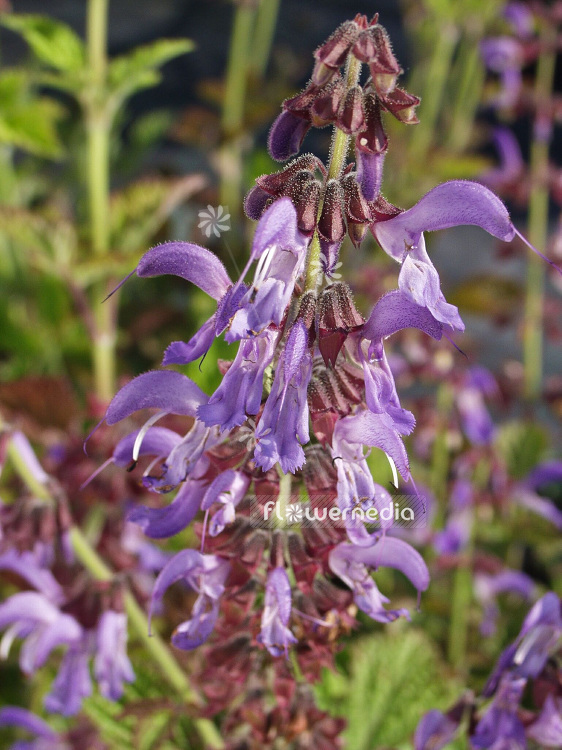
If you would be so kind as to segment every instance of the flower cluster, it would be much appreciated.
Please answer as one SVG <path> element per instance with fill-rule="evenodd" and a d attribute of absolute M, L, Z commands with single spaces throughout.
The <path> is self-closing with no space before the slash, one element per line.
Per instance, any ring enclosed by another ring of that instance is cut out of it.
<path fill-rule="evenodd" d="M 419 722 L 414 741 L 415 750 L 438 750 L 446 746 L 456 735 L 463 720 L 469 715 L 468 730 L 472 747 L 486 749 L 503 747 L 526 748 L 528 739 L 543 747 L 560 747 L 562 740 L 561 700 L 558 674 L 562 631 L 561 601 L 552 591 L 541 598 L 530 610 L 515 641 L 502 653 L 482 692 L 482 700 L 491 700 L 484 711 L 477 711 L 476 703 L 468 696 L 446 714 L 436 710 L 431 711 Z M 533 693 L 537 709 L 533 712 L 521 706 L 524 691 L 529 682 L 534 684 Z"/>
<path fill-rule="evenodd" d="M 151 493 L 177 492 L 172 502 L 155 507 L 136 506 L 128 516 L 151 538 L 166 538 L 184 529 L 202 510 L 201 549 L 179 551 L 162 569 L 152 594 L 152 607 L 159 602 L 168 586 L 181 579 L 197 594 L 190 618 L 179 625 L 171 639 L 176 646 L 189 650 L 203 643 L 220 623 L 220 607 L 246 631 L 246 644 L 262 644 L 275 658 L 287 654 L 290 647 L 302 652 L 299 634 L 345 622 L 350 601 L 333 583 L 342 581 L 351 592 L 355 606 L 382 623 L 409 614 L 405 608 L 389 609 L 370 572 L 384 566 L 401 571 L 420 593 L 429 586 L 429 574 L 422 557 L 409 544 L 390 535 L 387 524 L 373 531 L 345 512 L 346 528 L 285 533 L 252 528 L 248 510 L 249 495 L 282 503 L 322 486 L 342 512 L 357 507 L 382 509 L 392 502 L 388 492 L 373 480 L 364 449 L 382 449 L 406 482 L 411 476 L 403 438 L 414 429 L 415 417 L 401 405 L 383 342 L 398 331 L 412 326 L 436 340 L 464 327 L 456 307 L 445 301 L 438 274 L 425 249 L 424 233 L 465 223 L 479 226 L 500 240 L 511 241 L 517 233 L 502 202 L 484 185 L 458 180 L 437 186 L 406 212 L 389 205 L 380 194 L 386 139 L 380 114 L 384 109 L 405 122 L 414 122 L 416 99 L 395 86 L 400 71 L 383 26 L 362 16 L 341 26 L 317 51 L 313 78 L 303 93 L 287 101 L 271 130 L 268 149 L 278 161 L 296 155 L 309 128 L 334 124 L 334 138 L 346 147 L 334 149 L 328 169 L 313 155 L 300 156 L 278 174 L 263 176 L 245 201 L 248 214 L 259 219 L 248 262 L 237 280 L 231 280 L 222 262 L 209 250 L 188 242 L 167 242 L 145 253 L 134 271 L 141 278 L 172 274 L 195 284 L 216 301 L 216 310 L 190 340 L 170 343 L 162 365 L 185 365 L 205 355 L 217 335 L 239 348 L 233 361 L 221 364 L 222 382 L 210 397 L 179 371 L 159 370 L 142 374 L 123 387 L 106 410 L 105 422 L 111 426 L 146 408 L 159 410 L 117 444 L 111 461 L 132 470 L 141 456 L 151 456 L 141 482 Z M 324 257 L 328 271 L 334 268 L 346 229 L 357 246 L 365 233 L 357 225 L 370 230 L 382 249 L 400 265 L 398 288 L 382 296 L 365 319 L 356 308 L 346 282 L 323 283 L 318 259 Z M 190 418 L 186 434 L 154 423 L 170 415 Z M 257 584 L 265 588 L 264 608 L 255 631 L 252 609 Z M 349 137 L 354 137 L 356 165 L 345 163 Z M 478 390 L 468 384 L 460 410 Z M 369 78 L 361 85 L 361 65 L 368 65 Z M 293 605 L 306 593 L 305 611 Z M 481 434 L 487 425 L 473 427 Z"/>

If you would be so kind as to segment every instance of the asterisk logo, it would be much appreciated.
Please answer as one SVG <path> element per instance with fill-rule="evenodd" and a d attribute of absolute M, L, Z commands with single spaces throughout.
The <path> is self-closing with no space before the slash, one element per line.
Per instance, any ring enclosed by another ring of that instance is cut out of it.
<path fill-rule="evenodd" d="M 298 504 L 289 504 L 286 508 L 286 519 L 288 523 L 297 523 L 301 521 L 303 517 L 303 511 L 302 507 Z"/>
<path fill-rule="evenodd" d="M 339 262 L 330 270 L 328 270 L 328 260 L 325 254 L 321 253 L 319 259 L 312 261 L 311 266 L 312 269 L 316 275 L 317 281 L 317 286 L 321 285 L 323 280 L 328 284 L 343 278 L 341 274 L 336 272 L 343 264 Z"/>
<path fill-rule="evenodd" d="M 216 237 L 220 237 L 221 232 L 227 232 L 230 228 L 230 215 L 228 212 L 228 207 L 218 206 L 218 209 L 208 204 L 207 209 L 203 209 L 197 213 L 200 220 L 198 226 L 205 235 L 209 238 L 213 232 Z"/>

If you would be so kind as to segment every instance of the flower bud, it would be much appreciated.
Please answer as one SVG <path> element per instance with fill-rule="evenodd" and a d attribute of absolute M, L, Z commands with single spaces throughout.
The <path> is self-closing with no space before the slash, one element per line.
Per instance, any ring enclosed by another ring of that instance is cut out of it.
<path fill-rule="evenodd" d="M 244 200 L 244 210 L 248 218 L 254 220 L 258 220 L 272 201 L 272 197 L 258 186 L 255 186 L 249 191 Z"/>
<path fill-rule="evenodd" d="M 285 194 L 289 196 L 296 207 L 298 227 L 300 231 L 307 235 L 311 235 L 314 231 L 316 225 L 318 209 L 321 191 L 321 184 L 307 171 L 301 171 L 296 174 L 287 187 Z"/>
<path fill-rule="evenodd" d="M 388 73 L 398 75 L 402 72 L 400 67 L 392 51 L 390 40 L 386 31 L 383 27 L 378 24 L 369 28 L 364 34 L 369 34 L 373 44 L 367 43 L 364 46 L 364 51 L 372 51 L 374 47 L 375 54 L 373 58 L 364 61 L 369 63 L 372 76 L 378 73 Z M 363 52 L 362 46 L 360 43 L 358 52 Z"/>
<path fill-rule="evenodd" d="M 353 21 L 346 21 L 336 29 L 326 42 L 315 51 L 314 56 L 317 61 L 330 68 L 337 69 L 345 63 L 350 49 L 354 43 L 360 31 L 359 26 Z M 317 71 L 315 67 L 315 71 L 321 80 L 324 74 L 323 68 Z M 316 81 L 313 76 L 313 82 L 317 85 L 322 85 Z"/>
<path fill-rule="evenodd" d="M 276 161 L 284 161 L 297 154 L 306 134 L 310 128 L 310 124 L 307 120 L 297 116 L 288 111 L 283 111 L 274 122 L 271 128 L 268 139 L 268 150 L 272 158 Z"/>
<path fill-rule="evenodd" d="M 313 123 L 316 127 L 321 127 L 330 122 L 333 122 L 336 118 L 345 94 L 345 85 L 341 76 L 338 74 L 332 81 L 320 91 L 312 106 L 311 112 Z"/>
<path fill-rule="evenodd" d="M 380 106 L 378 98 L 373 92 L 364 94 L 363 104 L 365 115 L 365 126 L 358 134 L 356 140 L 356 149 L 370 153 L 380 153 L 387 150 L 388 144 L 388 140 L 383 126 Z"/>
<path fill-rule="evenodd" d="M 307 171 L 312 175 L 317 168 L 323 168 L 319 159 L 312 154 L 308 153 L 298 157 L 292 161 L 283 169 L 275 173 L 268 175 L 264 175 L 256 179 L 256 184 L 264 191 L 272 196 L 279 197 L 286 194 L 288 185 L 298 172 Z"/>
<path fill-rule="evenodd" d="M 339 181 L 335 179 L 331 179 L 327 183 L 321 215 L 318 224 L 318 230 L 322 238 L 330 242 L 337 242 L 342 240 L 345 234 L 345 225 L 343 211 L 343 190 Z"/>
<path fill-rule="evenodd" d="M 350 331 L 356 330 L 364 323 L 364 319 L 356 309 L 353 300 L 351 291 L 348 285 L 342 282 L 338 282 L 329 286 L 324 290 L 320 299 L 320 306 L 318 326 L 319 348 L 326 366 L 335 365 L 339 353 Z"/>
<path fill-rule="evenodd" d="M 420 103 L 420 98 L 410 94 L 404 90 L 397 87 L 393 91 L 383 98 L 381 98 L 381 105 L 393 115 L 397 119 L 401 122 L 408 124 L 414 124 L 419 122 L 416 113 L 416 108 Z"/>
<path fill-rule="evenodd" d="M 354 174 L 348 174 L 343 178 L 341 182 L 344 194 L 344 203 L 347 221 L 348 221 L 348 232 L 350 221 L 358 223 L 369 223 L 371 220 L 371 213 L 368 200 L 366 199 L 361 191 L 359 184 Z"/>
<path fill-rule="evenodd" d="M 363 107 L 363 93 L 360 86 L 354 86 L 348 90 L 344 100 L 340 107 L 338 114 L 337 124 L 340 129 L 347 134 L 353 134 L 363 130 L 365 126 L 365 113 Z"/>

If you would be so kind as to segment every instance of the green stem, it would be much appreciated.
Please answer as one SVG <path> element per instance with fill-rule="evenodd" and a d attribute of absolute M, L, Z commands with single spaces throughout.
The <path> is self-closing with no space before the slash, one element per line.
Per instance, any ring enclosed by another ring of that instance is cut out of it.
<path fill-rule="evenodd" d="M 240 1 L 236 4 L 226 75 L 221 124 L 225 142 L 219 151 L 219 161 L 221 178 L 220 189 L 220 202 L 232 212 L 238 211 L 241 205 L 242 183 L 242 153 L 241 132 L 243 123 L 248 77 L 250 52 L 252 45 L 252 33 L 254 26 L 255 10 L 248 2 Z"/>
<path fill-rule="evenodd" d="M 108 0 L 89 0 L 87 22 L 87 46 L 90 75 L 90 90 L 87 97 L 86 112 L 86 123 L 88 143 L 88 191 L 91 238 L 93 253 L 104 256 L 108 252 L 109 240 L 109 124 L 104 100 L 107 74 L 107 24 Z"/>
<path fill-rule="evenodd" d="M 107 256 L 110 250 L 110 210 L 109 206 L 110 184 L 110 140 L 111 120 L 106 99 L 107 69 L 107 28 L 108 0 L 89 0 L 87 20 L 87 49 L 90 75 L 89 86 L 84 98 L 84 109 L 87 140 L 87 185 L 90 239 L 92 254 L 100 259 Z M 94 286 L 92 304 L 95 311 L 95 330 L 92 343 L 92 352 L 95 392 L 101 400 L 108 401 L 114 393 L 115 372 L 116 320 L 115 298 L 102 305 L 101 303 L 107 292 L 105 283 Z"/>
<path fill-rule="evenodd" d="M 442 106 L 443 96 L 450 72 L 451 62 L 456 47 L 458 36 L 457 28 L 450 24 L 440 28 L 432 48 L 432 56 L 428 64 L 420 107 L 420 122 L 415 129 L 412 139 L 412 158 L 420 158 L 426 154 L 433 141 L 438 135 L 436 126 Z"/>
<path fill-rule="evenodd" d="M 102 401 L 107 402 L 113 397 L 115 390 L 115 384 L 116 358 L 115 354 L 117 337 L 116 328 L 117 303 L 118 299 L 117 294 L 104 302 L 102 301 L 108 292 L 106 285 L 96 285 L 94 299 L 94 319 L 96 324 L 92 343 L 93 351 L 93 363 L 95 392 Z"/>
<path fill-rule="evenodd" d="M 471 537 L 465 553 L 466 559 L 460 561 L 454 575 L 449 632 L 448 654 L 450 663 L 458 671 L 463 673 L 466 669 L 466 659 L 468 639 L 470 606 L 472 601 L 473 589 L 472 575 L 474 543 L 471 529 Z"/>
<path fill-rule="evenodd" d="M 285 528 L 287 524 L 287 516 L 286 512 L 287 506 L 290 502 L 291 498 L 292 476 L 290 473 L 284 474 L 278 466 L 278 470 L 280 481 L 279 488 L 279 492 L 276 504 L 275 514 L 276 518 L 276 526 L 280 528 Z"/>
<path fill-rule="evenodd" d="M 544 264 L 541 258 L 529 250 L 524 317 L 523 344 L 524 379 L 524 393 L 527 398 L 535 399 L 540 396 L 542 389 L 543 355 L 543 318 Z M 530 179 L 532 187 L 529 204 L 529 241 L 541 251 L 547 243 L 549 192 L 546 178 L 548 170 L 549 156 L 549 142 L 536 133 L 536 124 L 531 145 L 530 162 Z M 540 116 L 548 119 L 547 108 L 552 95 L 556 59 L 555 48 L 555 29 L 545 24 L 541 35 L 544 49 L 538 60 L 535 85 L 535 99 L 537 110 L 536 122 Z"/>
<path fill-rule="evenodd" d="M 264 77 L 271 49 L 279 11 L 280 0 L 261 0 L 256 19 L 255 30 L 253 37 L 252 54 L 250 65 L 251 72 L 258 80 Z"/>
<path fill-rule="evenodd" d="M 448 129 L 447 147 L 456 153 L 461 152 L 466 148 L 470 138 L 477 109 L 480 103 L 485 76 L 485 70 L 482 63 L 477 39 L 472 34 L 464 39 L 460 46 L 456 68 L 459 72 L 459 84 L 453 89 L 456 93 L 452 107 L 452 113 L 450 125 Z"/>
<path fill-rule="evenodd" d="M 350 140 L 350 136 L 335 126 L 333 130 L 328 172 L 326 183 L 330 180 L 339 178 L 346 163 Z M 322 272 L 320 261 L 321 247 L 318 232 L 316 231 L 311 242 L 308 253 L 304 293 L 316 290 L 319 276 Z M 361 62 L 352 55 L 349 55 L 346 70 L 346 89 L 352 88 L 358 82 L 361 69 Z M 323 207 L 323 201 L 320 201 L 317 215 L 319 220 Z"/>

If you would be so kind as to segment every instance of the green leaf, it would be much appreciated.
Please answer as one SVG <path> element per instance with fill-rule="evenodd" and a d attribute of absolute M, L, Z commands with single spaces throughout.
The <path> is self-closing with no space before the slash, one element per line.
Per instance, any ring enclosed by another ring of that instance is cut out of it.
<path fill-rule="evenodd" d="M 348 747 L 358 750 L 370 750 L 381 747 L 396 747 L 409 741 L 417 725 L 424 713 L 433 708 L 446 709 L 458 698 L 461 688 L 449 675 L 432 642 L 421 632 L 407 627 L 359 639 L 352 648 L 348 675 L 336 674 L 326 671 L 316 691 L 320 707 L 334 714 L 344 716 L 348 723 L 345 735 Z"/>
<path fill-rule="evenodd" d="M 21 34 L 33 51 L 37 58 L 47 65 L 62 71 L 76 71 L 84 67 L 85 56 L 84 51 L 84 44 L 71 28 L 65 24 L 46 16 L 32 15 L 3 14 L 0 18 L 0 22 L 6 27 L 17 33 Z"/>
<path fill-rule="evenodd" d="M 49 98 L 36 96 L 32 91 L 30 79 L 26 71 L 15 69 L 9 69 L 4 71 L 0 77 L 0 142 L 26 150 L 39 156 L 56 158 L 62 155 L 63 149 L 58 137 L 56 125 L 65 113 L 61 105 Z"/>
<path fill-rule="evenodd" d="M 150 87 L 157 84 L 161 78 L 157 70 L 171 59 L 191 51 L 194 47 L 193 43 L 186 39 L 162 39 L 150 44 L 138 47 L 126 55 L 115 58 L 109 65 L 108 77 L 110 90 L 119 103 L 140 89 Z"/>
<path fill-rule="evenodd" d="M 18 261 L 33 265 L 39 269 L 55 275 L 61 270 L 70 266 L 76 250 L 77 241 L 76 232 L 71 222 L 67 221 L 60 217 L 52 218 L 46 218 L 36 211 L 30 211 L 14 207 L 2 206 L 0 210 L 0 236 L 10 240 L 18 254 Z"/>
<path fill-rule="evenodd" d="M 205 186 L 205 177 L 194 174 L 179 180 L 156 179 L 139 181 L 131 185 L 113 197 L 111 207 L 111 244 L 116 253 L 121 256 L 139 253 L 148 249 L 152 239 L 176 207 Z"/>
<path fill-rule="evenodd" d="M 526 476 L 543 457 L 549 443 L 548 435 L 542 427 L 537 424 L 513 421 L 502 426 L 499 431 L 496 442 L 499 450 L 507 464 L 509 475 L 516 479 L 521 479 Z"/>

